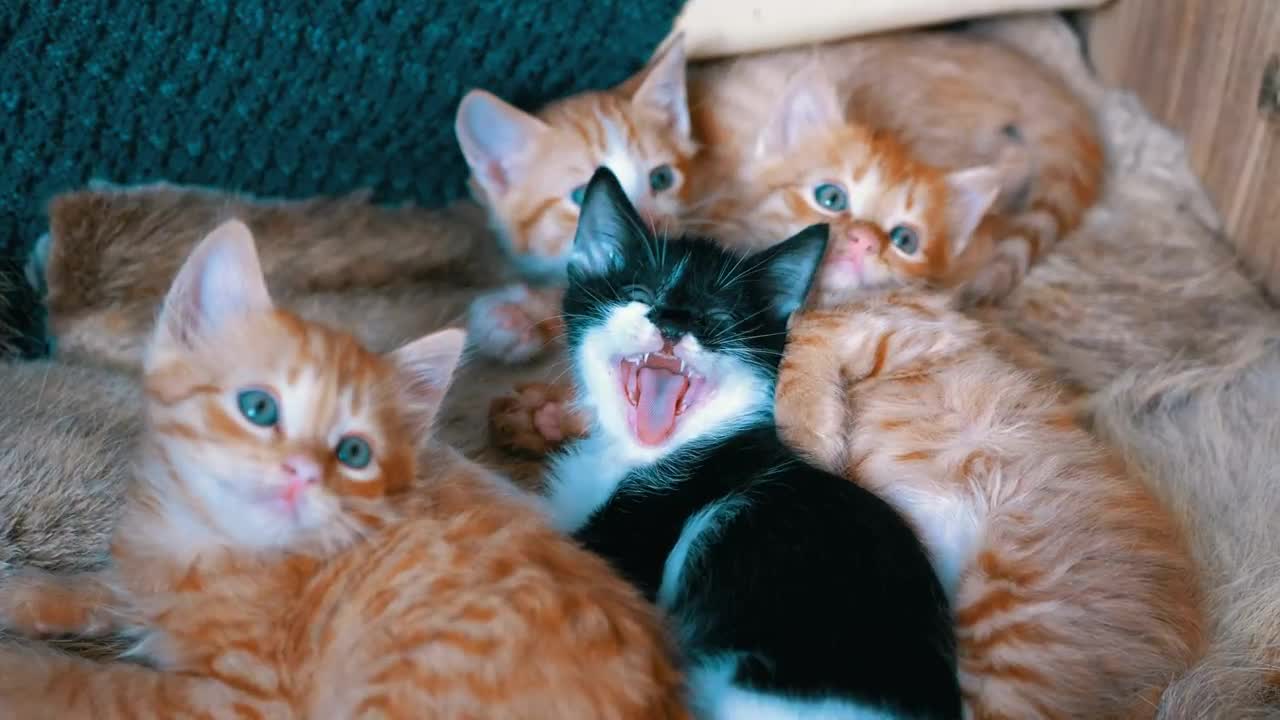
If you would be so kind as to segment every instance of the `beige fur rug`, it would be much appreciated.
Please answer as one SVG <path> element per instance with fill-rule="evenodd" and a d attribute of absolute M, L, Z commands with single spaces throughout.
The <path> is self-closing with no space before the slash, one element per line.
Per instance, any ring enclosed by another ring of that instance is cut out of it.
<path fill-rule="evenodd" d="M 1182 141 L 1152 120 L 1129 93 L 1100 87 L 1084 63 L 1075 36 L 1051 15 L 982 22 L 975 30 L 1009 42 L 1062 73 L 1096 109 L 1111 157 L 1110 187 L 1081 230 L 1060 244 L 1005 304 L 980 313 L 1031 341 L 1064 377 L 1090 392 L 1096 428 L 1151 471 L 1154 485 L 1192 528 L 1215 612 L 1214 649 L 1204 664 L 1167 693 L 1161 712 L 1168 718 L 1264 716 L 1280 685 L 1280 540 L 1269 529 L 1280 512 L 1280 317 L 1239 265 L 1220 235 L 1220 221 L 1187 164 Z M 97 188 L 58 197 L 50 206 L 49 299 L 62 362 L 106 366 L 128 379 L 161 294 L 189 247 L 221 218 L 239 216 L 255 229 L 272 292 L 305 315 L 352 329 L 377 349 L 459 320 L 470 296 L 503 280 L 502 262 L 474 207 L 437 212 L 373 207 L 360 197 L 276 204 L 192 189 L 159 186 L 132 189 Z M 486 431 L 487 406 L 517 380 L 544 379 L 564 373 L 563 363 L 554 359 L 532 367 L 508 368 L 478 360 L 468 363 L 450 395 L 441 427 L 444 438 L 472 456 L 535 484 L 537 466 L 489 448 Z"/>

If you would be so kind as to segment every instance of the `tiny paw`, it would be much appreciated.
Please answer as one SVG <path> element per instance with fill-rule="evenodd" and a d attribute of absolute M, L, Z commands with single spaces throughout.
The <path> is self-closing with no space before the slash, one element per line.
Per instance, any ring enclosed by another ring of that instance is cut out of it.
<path fill-rule="evenodd" d="M 554 311 L 536 300 L 527 285 L 519 284 L 481 295 L 474 299 L 468 310 L 468 331 L 478 352 L 487 357 L 512 364 L 528 361 L 542 352 L 560 332 L 560 319 Z"/>
<path fill-rule="evenodd" d="M 964 307 L 997 304 L 1011 293 L 1019 283 L 1021 278 L 1015 261 L 1009 258 L 997 257 L 962 289 L 959 299 L 960 306 Z"/>
<path fill-rule="evenodd" d="M 548 454 L 567 442 L 585 436 L 587 427 L 584 418 L 570 406 L 571 392 L 569 386 L 540 383 L 529 383 L 516 386 L 514 394 L 494 399 L 490 405 L 489 420 L 491 438 L 498 447 L 508 451 L 541 457 Z"/>

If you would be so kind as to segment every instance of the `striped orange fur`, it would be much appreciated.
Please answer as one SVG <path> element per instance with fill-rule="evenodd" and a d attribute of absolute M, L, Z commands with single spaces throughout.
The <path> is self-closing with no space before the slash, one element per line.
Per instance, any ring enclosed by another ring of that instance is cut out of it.
<path fill-rule="evenodd" d="M 1058 238 L 1072 231 L 1099 197 L 1106 160 L 1092 115 L 1060 80 L 1028 58 L 996 42 L 959 33 L 908 32 L 726 60 L 695 70 L 690 79 L 695 131 L 708 149 L 693 180 L 702 193 L 716 196 L 703 222 L 740 241 L 786 236 L 815 221 L 833 223 L 833 254 L 854 236 L 853 223 L 868 223 L 879 229 L 878 256 L 861 277 L 827 278 L 843 289 L 929 285 L 962 288 L 966 299 L 993 301 L 1012 290 Z M 900 223 L 920 234 L 925 258 L 903 258 L 894 253 L 886 235 Z M 849 209 L 833 213 L 813 202 L 814 191 L 822 182 L 841 185 L 850 198 Z"/>
<path fill-rule="evenodd" d="M 683 691 L 661 624 L 647 604 L 603 563 L 552 531 L 527 497 L 446 449 L 424 441 L 463 347 L 464 333 L 445 329 L 382 356 L 363 349 L 354 338 L 272 308 L 247 228 L 233 220 L 214 231 L 189 258 L 168 296 L 145 365 L 146 425 L 133 489 L 113 542 L 110 570 L 68 578 L 27 572 L 0 581 L 0 618 L 8 628 L 29 633 L 93 631 L 115 626 L 141 631 L 144 639 L 131 653 L 154 667 L 122 662 L 98 663 L 29 645 L 0 645 L 0 715 L 27 719 L 79 717 L 134 719 L 187 717 L 284 718 L 684 718 Z M 344 443 L 353 436 L 368 444 L 368 456 Z M 253 394 L 246 404 L 243 388 L 266 392 L 274 405 Z M 428 477 L 418 479 L 420 455 Z"/>
<path fill-rule="evenodd" d="M 455 126 L 457 140 L 471 170 L 470 186 L 473 198 L 484 207 L 497 234 L 523 272 L 535 278 L 561 276 L 577 223 L 581 190 L 597 167 L 605 164 L 614 170 L 639 213 L 657 229 L 674 228 L 689 199 L 688 178 L 697 149 L 691 135 L 685 87 L 685 57 L 682 43 L 677 41 L 656 55 L 644 69 L 615 88 L 578 94 L 549 104 L 534 114 L 523 111 L 482 90 L 471 90 L 459 104 Z M 559 287 L 535 287 L 522 283 L 480 297 L 470 313 L 469 330 L 479 352 L 511 362 L 523 361 L 542 350 L 558 333 Z"/>
<path fill-rule="evenodd" d="M 1015 367 L 987 345 L 984 328 L 950 308 L 943 297 L 892 292 L 854 304 L 800 314 L 792 327 L 777 390 L 776 416 L 785 438 L 823 468 L 855 474 L 909 517 L 933 553 L 936 567 L 955 603 L 962 687 L 973 718 L 1096 718 L 1153 717 L 1160 691 L 1190 665 L 1202 650 L 1204 625 L 1197 571 L 1180 527 L 1137 476 L 1076 423 L 1071 409 L 1054 389 Z"/>

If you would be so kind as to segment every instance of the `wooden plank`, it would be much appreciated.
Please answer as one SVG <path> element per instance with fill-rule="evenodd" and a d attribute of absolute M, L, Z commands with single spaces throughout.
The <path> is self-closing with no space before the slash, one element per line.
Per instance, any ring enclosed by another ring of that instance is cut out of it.
<path fill-rule="evenodd" d="M 691 59 L 703 59 L 821 42 L 859 35 L 1005 13 L 1097 7 L 1111 0 L 689 0 L 676 22 L 675 31 L 684 32 L 687 51 Z"/>
<path fill-rule="evenodd" d="M 1158 118 L 1186 136 L 1192 166 L 1202 178 L 1223 218 L 1227 234 L 1247 264 L 1261 276 L 1273 295 L 1280 298 L 1280 0 L 1119 0 L 1091 14 L 1087 22 L 1091 61 L 1107 83 L 1134 90 Z"/>

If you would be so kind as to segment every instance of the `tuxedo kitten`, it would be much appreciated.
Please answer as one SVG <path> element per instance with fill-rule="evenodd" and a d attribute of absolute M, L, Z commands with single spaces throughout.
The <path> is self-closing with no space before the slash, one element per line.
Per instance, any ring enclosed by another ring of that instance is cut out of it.
<path fill-rule="evenodd" d="M 736 255 L 698 237 L 672 242 L 651 235 L 610 170 L 602 167 L 587 186 L 570 260 L 563 316 L 584 410 L 594 417 L 592 432 L 553 461 L 548 500 L 555 522 L 604 557 L 668 613 L 688 661 L 694 706 L 707 717 L 959 718 L 960 703 L 950 609 L 925 550 L 907 523 L 886 502 L 852 482 L 808 465 L 780 441 L 773 419 L 773 393 L 789 317 L 803 302 L 826 247 L 827 227 L 820 224 L 753 256 Z"/>

